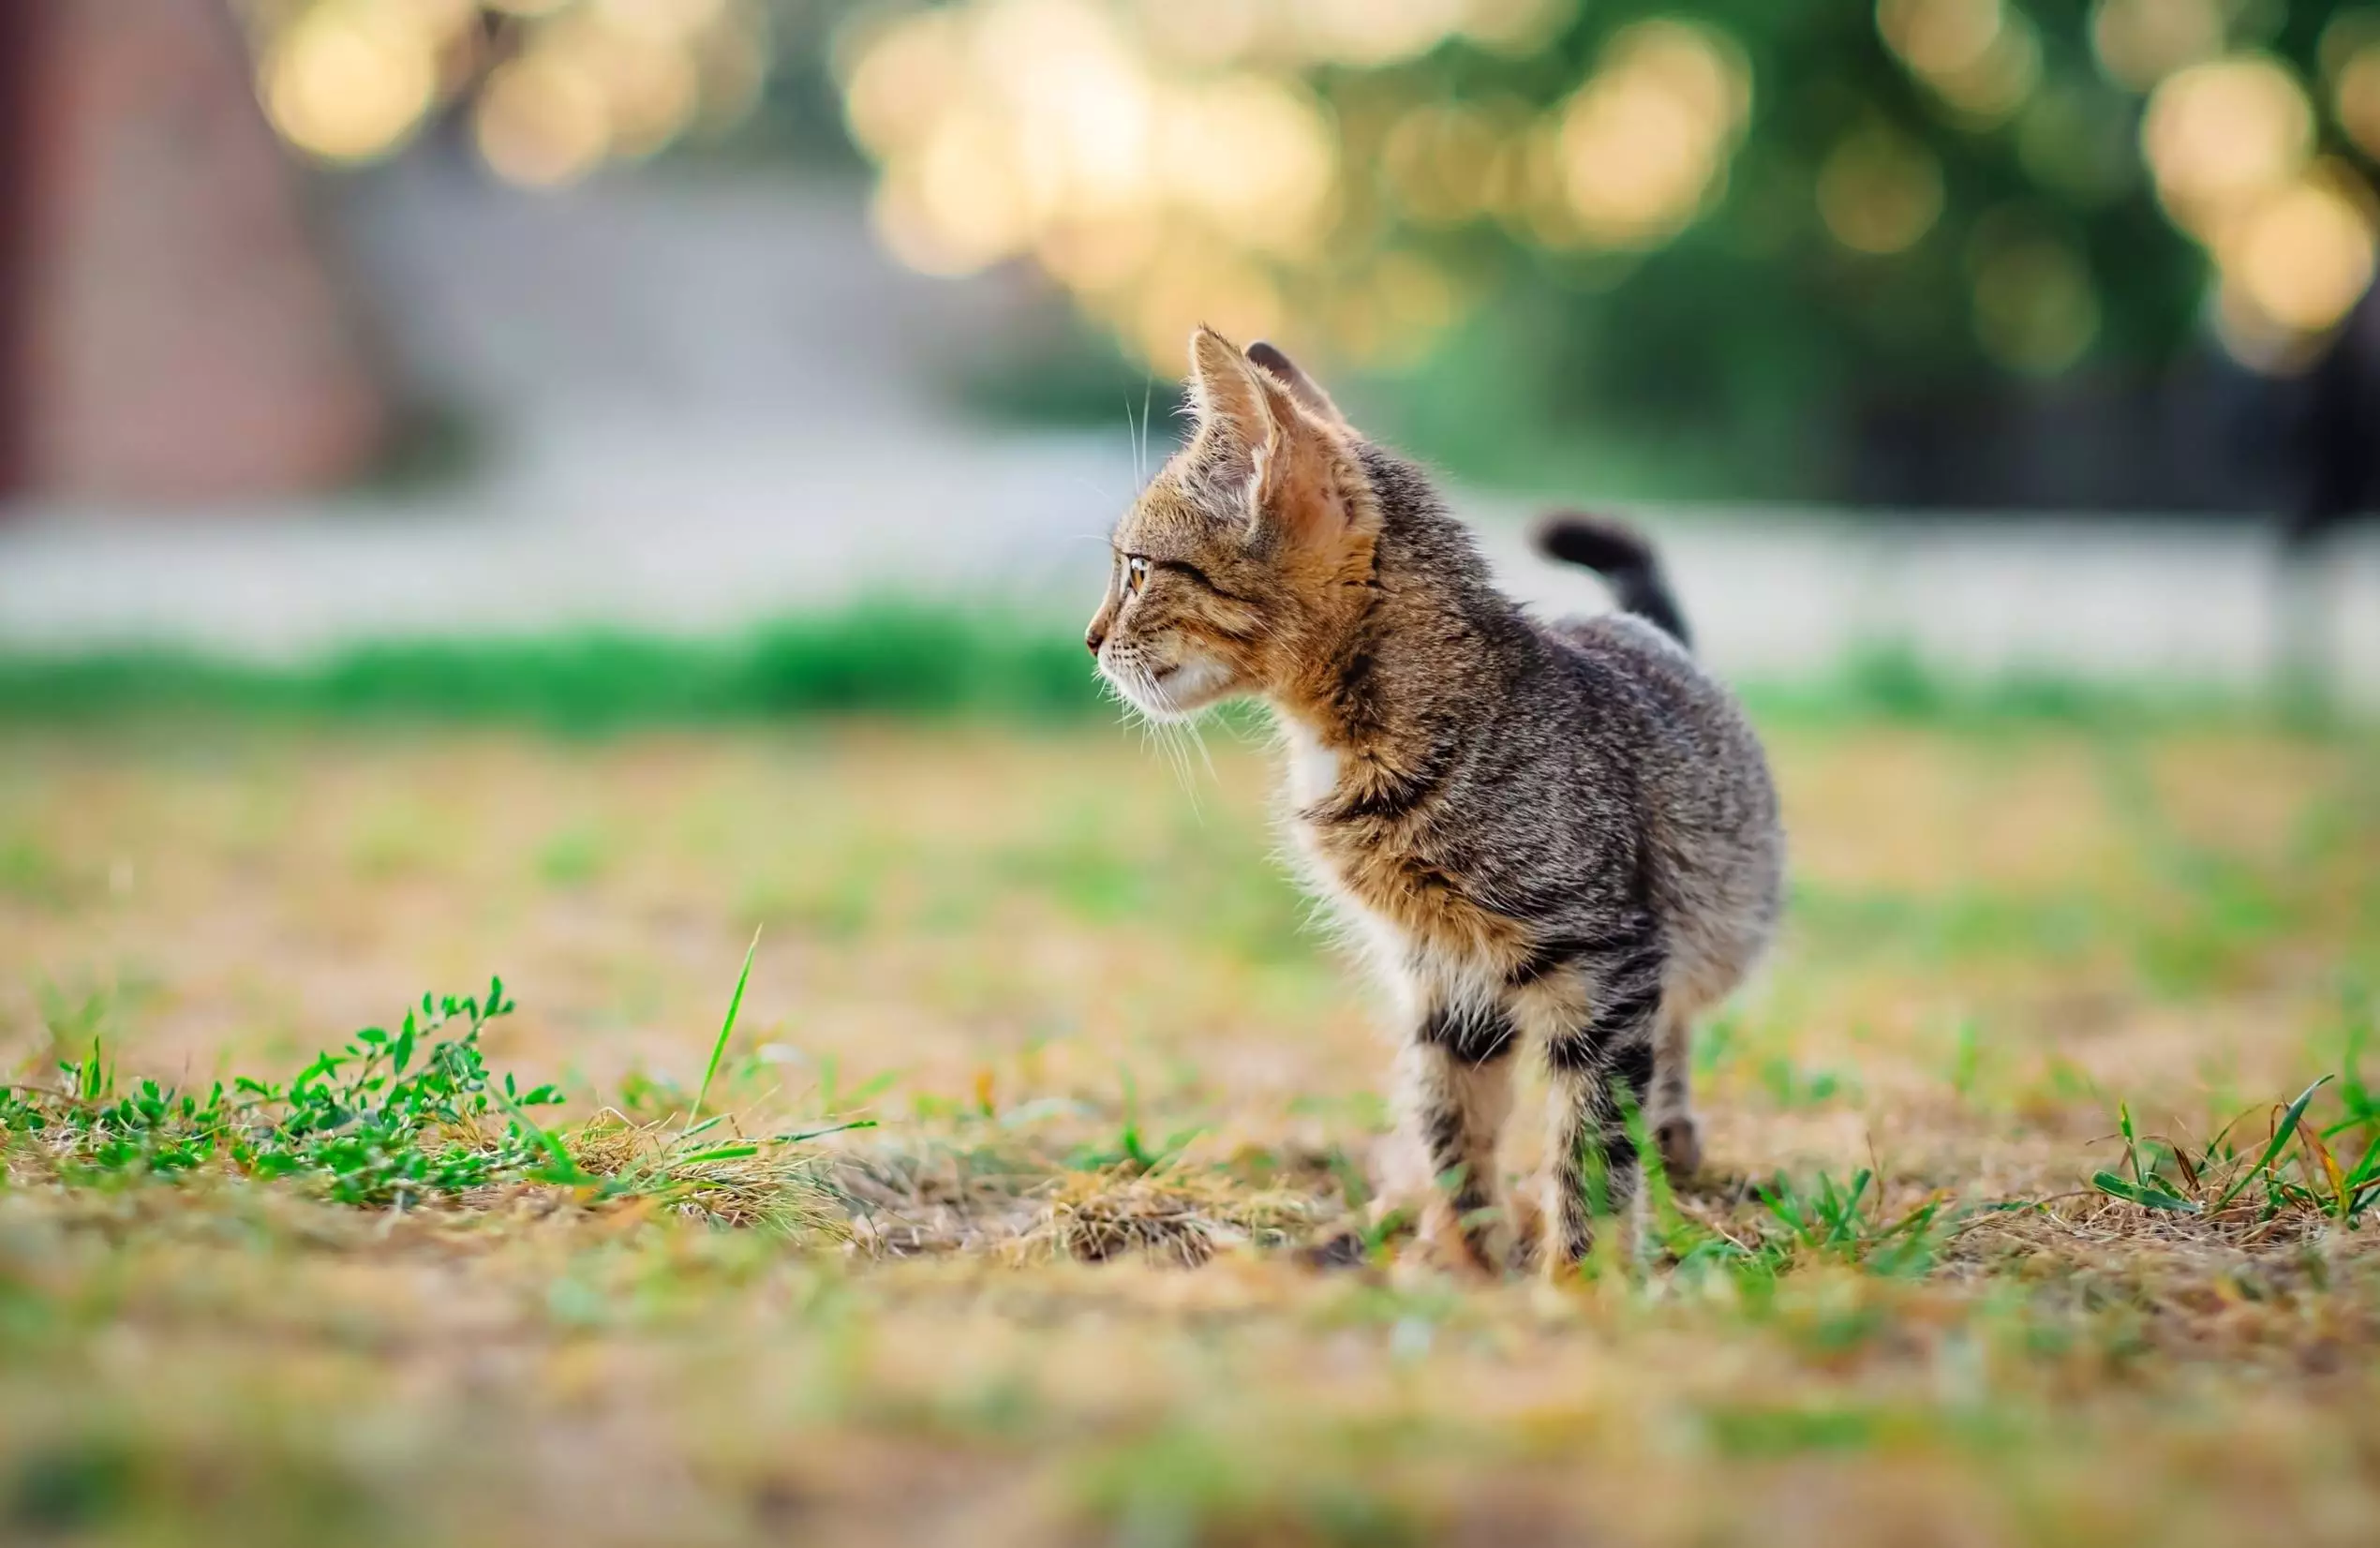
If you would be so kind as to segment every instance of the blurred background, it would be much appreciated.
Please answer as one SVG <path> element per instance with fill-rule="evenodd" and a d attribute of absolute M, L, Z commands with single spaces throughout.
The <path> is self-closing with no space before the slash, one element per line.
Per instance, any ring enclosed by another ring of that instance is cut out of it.
<path fill-rule="evenodd" d="M 52 654 L 144 645 L 287 660 L 368 639 L 604 629 L 705 633 L 891 591 L 1061 616 L 1091 605 L 1108 523 L 1172 438 L 1183 338 L 1197 320 L 1298 351 L 1376 434 L 1437 464 L 1524 590 L 1551 603 L 1592 600 L 1588 582 L 1520 565 L 1515 523 L 1554 499 L 1630 510 L 1662 532 L 1711 651 L 1728 670 L 1790 677 L 1882 644 L 1956 669 L 2262 684 L 2290 669 L 2380 697 L 2380 548 L 2357 524 L 2380 466 L 2380 6 L 2280 0 L 21 0 L 0 29 L 0 644 Z"/>

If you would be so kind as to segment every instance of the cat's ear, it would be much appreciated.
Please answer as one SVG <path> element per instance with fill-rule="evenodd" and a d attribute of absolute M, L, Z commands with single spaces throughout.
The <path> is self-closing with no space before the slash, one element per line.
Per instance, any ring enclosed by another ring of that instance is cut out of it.
<path fill-rule="evenodd" d="M 1209 327 L 1200 326 L 1191 339 L 1188 386 L 1191 404 L 1201 425 L 1224 431 L 1260 463 L 1272 449 L 1297 411 L 1286 387 L 1256 369 L 1227 339 Z"/>
<path fill-rule="evenodd" d="M 1255 367 L 1231 343 L 1211 328 L 1199 326 L 1190 342 L 1189 398 L 1203 438 L 1220 455 L 1222 462 L 1244 484 L 1251 521 L 1262 509 L 1282 465 L 1282 454 L 1295 443 L 1300 432 L 1300 410 L 1285 387 Z"/>
<path fill-rule="evenodd" d="M 1344 421 L 1312 412 L 1288 382 L 1209 329 L 1200 328 L 1191 341 L 1190 397 L 1203 436 L 1216 436 L 1245 483 L 1251 536 L 1270 532 L 1298 548 L 1335 550 L 1369 530 L 1376 511 L 1355 458 Z"/>
<path fill-rule="evenodd" d="M 1265 373 L 1282 384 L 1302 408 L 1324 424 L 1342 429 L 1349 428 L 1348 422 L 1327 393 L 1281 350 L 1271 343 L 1259 340 L 1246 347 L 1246 357 Z"/>

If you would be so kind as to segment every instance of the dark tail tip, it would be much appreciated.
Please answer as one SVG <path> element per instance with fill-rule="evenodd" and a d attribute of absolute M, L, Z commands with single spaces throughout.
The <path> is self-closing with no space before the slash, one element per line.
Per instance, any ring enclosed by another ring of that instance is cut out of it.
<path fill-rule="evenodd" d="M 1621 610 L 1640 616 L 1690 648 L 1691 636 L 1650 543 L 1635 529 L 1614 519 L 1566 512 L 1545 517 L 1535 529 L 1534 545 L 1548 558 L 1594 570 L 1610 584 Z"/>

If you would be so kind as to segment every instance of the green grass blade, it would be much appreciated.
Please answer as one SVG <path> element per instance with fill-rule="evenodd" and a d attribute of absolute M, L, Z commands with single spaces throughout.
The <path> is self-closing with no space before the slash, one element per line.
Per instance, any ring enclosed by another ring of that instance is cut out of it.
<path fill-rule="evenodd" d="M 735 1027 L 746 991 L 761 931 L 757 926 L 748 949 L 722 1023 L 713 1047 L 706 1071 L 688 1118 L 690 1125 L 700 1115 L 709 1087 L 713 1081 Z"/>
<path fill-rule="evenodd" d="M 513 1122 L 530 1136 L 547 1154 L 553 1162 L 555 1170 L 546 1177 L 545 1181 L 573 1185 L 593 1184 L 602 1181 L 583 1169 L 557 1138 L 536 1123 L 502 1091 L 498 1084 L 492 1082 L 485 1089 Z"/>
<path fill-rule="evenodd" d="M 687 1155 L 671 1158 L 671 1165 L 680 1167 L 751 1156 L 759 1154 L 761 1147 L 756 1143 L 748 1142 L 720 1146 Z"/>
<path fill-rule="evenodd" d="M 2314 1081 L 2289 1106 L 2268 1145 L 2254 1168 L 2236 1177 L 2211 1207 L 2218 1212 L 2231 1201 L 2253 1179 L 2266 1174 L 2276 1156 L 2281 1153 L 2296 1131 L 2312 1099 L 2320 1087 L 2331 1079 L 2332 1076 L 2325 1075 Z"/>
<path fill-rule="evenodd" d="M 872 1118 L 840 1122 L 814 1128 L 772 1136 L 771 1142 L 781 1144 L 798 1143 L 843 1132 L 871 1129 L 879 1126 L 878 1121 Z"/>
<path fill-rule="evenodd" d="M 2348 1173 L 2348 1182 L 2351 1186 L 2359 1186 L 2380 1175 L 2380 1135 L 2375 1135 L 2356 1166 Z"/>
<path fill-rule="evenodd" d="M 2095 1173 L 2091 1180 L 2095 1187 L 2107 1195 L 2142 1207 L 2185 1213 L 2200 1213 L 2200 1206 L 2152 1185 L 2137 1183 L 2112 1171 L 2102 1170 Z"/>

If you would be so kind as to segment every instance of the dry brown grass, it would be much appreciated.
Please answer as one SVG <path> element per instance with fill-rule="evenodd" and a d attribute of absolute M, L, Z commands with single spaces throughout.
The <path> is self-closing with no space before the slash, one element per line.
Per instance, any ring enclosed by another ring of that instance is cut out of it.
<path fill-rule="evenodd" d="M 523 1011 L 489 1033 L 492 1064 L 566 1084 L 581 1163 L 614 1176 L 665 1160 L 753 923 L 767 932 L 713 1107 L 758 1140 L 864 1112 L 882 1125 L 707 1164 L 638 1202 L 526 1187 L 454 1209 L 367 1215 L 240 1183 L 0 1193 L 0 1535 L 150 1541 L 1041 1541 L 2365 1542 L 2380 1511 L 2380 1277 L 2373 1227 L 2242 1198 L 2207 1215 L 2144 1210 L 2089 1190 L 2126 1101 L 2141 1133 L 2200 1137 L 2341 1068 L 2380 975 L 2380 767 L 2371 744 L 2211 729 L 2132 736 L 1879 729 L 1777 737 L 1801 887 L 1778 960 L 1703 1041 L 1713 1168 L 1663 1213 L 1655 1263 L 1568 1285 L 1451 1286 L 1372 1223 L 1366 1188 L 1387 1056 L 1367 1001 L 1270 864 L 1261 754 L 1224 744 L 1193 795 L 1127 737 L 861 728 L 563 744 L 519 737 L 125 730 L 18 736 L 0 763 L 0 1040 L 24 1064 L 104 1035 L 129 1069 L 201 1082 L 225 1069 L 280 1071 L 420 992 L 504 974 Z M 1847 1242 L 1800 1239 L 1754 1190 L 1783 1169 L 1798 1195 L 1874 1171 Z"/>

